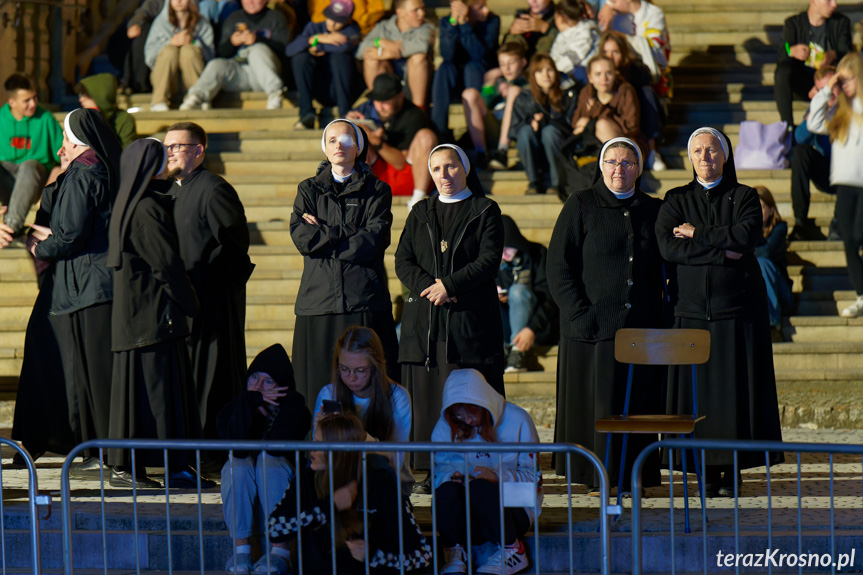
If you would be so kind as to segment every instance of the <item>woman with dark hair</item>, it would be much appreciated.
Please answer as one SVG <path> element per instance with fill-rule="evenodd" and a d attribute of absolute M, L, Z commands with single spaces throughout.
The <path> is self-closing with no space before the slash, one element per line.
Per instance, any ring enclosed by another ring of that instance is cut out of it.
<path fill-rule="evenodd" d="M 476 453 L 437 453 L 435 460 L 435 482 L 438 528 L 445 551 L 445 564 L 441 569 L 442 575 L 466 572 L 467 535 L 466 500 L 465 482 L 470 482 L 470 520 L 473 545 L 488 541 L 497 544 L 499 550 L 477 569 L 477 573 L 500 574 L 502 562 L 506 573 L 512 575 L 526 568 L 528 563 L 523 542 L 525 535 L 541 509 L 542 491 L 539 464 L 533 453 L 491 453 L 482 449 L 484 443 L 539 443 L 539 438 L 530 415 L 522 408 L 507 401 L 488 384 L 481 373 L 473 369 L 458 369 L 449 374 L 444 387 L 441 415 L 434 429 L 431 441 L 445 443 L 476 443 Z M 507 507 L 503 513 L 504 542 L 500 540 L 501 531 L 502 484 L 507 482 L 536 483 L 537 506 Z"/>
<path fill-rule="evenodd" d="M 371 438 L 381 441 L 405 442 L 409 440 L 412 418 L 411 398 L 405 388 L 389 379 L 386 372 L 386 360 L 380 339 L 372 329 L 360 326 L 350 326 L 338 340 L 332 363 L 332 383 L 322 388 L 316 399 L 314 412 L 316 421 L 325 416 L 324 402 L 337 401 L 343 413 L 353 413 L 359 417 Z M 412 483 L 414 478 L 406 464 L 399 463 L 402 481 Z"/>
<path fill-rule="evenodd" d="M 320 390 L 332 381 L 330 371 L 335 341 L 350 326 L 359 325 L 372 328 L 382 341 L 390 379 L 399 380 L 397 361 L 398 345 L 383 257 L 391 239 L 392 213 L 392 196 L 389 185 L 379 180 L 364 161 L 368 143 L 362 129 L 348 120 L 334 120 L 322 132 L 321 147 L 327 157 L 318 167 L 316 175 L 299 183 L 290 225 L 292 240 L 303 257 L 304 266 L 295 308 L 296 317 L 292 353 L 298 389 L 311 409 Z"/>
<path fill-rule="evenodd" d="M 601 459 L 607 456 L 609 477 L 618 478 L 621 443 L 619 435 L 612 440 L 612 453 L 606 455 L 606 436 L 594 430 L 596 419 L 623 412 L 628 367 L 615 361 L 614 341 L 617 330 L 623 328 L 656 328 L 662 326 L 663 279 L 662 262 L 653 229 L 661 201 L 644 194 L 639 187 L 644 158 L 637 143 L 627 138 L 616 138 L 606 142 L 601 151 L 593 186 L 573 193 L 567 200 L 555 225 L 548 251 L 547 275 L 552 294 L 560 309 L 561 336 L 558 356 L 557 409 L 554 441 L 581 444 L 594 451 Z M 661 413 L 662 405 L 660 371 L 648 366 L 637 366 L 631 401 L 631 413 Z M 598 494 L 599 483 L 592 466 L 586 460 L 575 458 L 571 464 L 571 481 L 591 486 L 591 493 Z M 631 467 L 642 448 L 653 441 L 648 435 L 630 437 L 624 471 L 624 485 L 628 484 Z M 644 470 L 644 485 L 659 485 L 658 458 L 650 461 Z M 556 458 L 556 473 L 566 475 L 566 461 L 562 458 Z"/>
<path fill-rule="evenodd" d="M 112 314 L 111 346 L 114 354 L 109 431 L 110 439 L 150 438 L 161 439 L 199 439 L 202 432 L 187 346 L 185 339 L 189 332 L 187 318 L 198 314 L 198 301 L 179 255 L 177 237 L 170 206 L 156 190 L 169 187 L 170 182 L 154 181 L 166 165 L 166 150 L 159 140 L 149 138 L 133 141 L 122 154 L 120 185 L 110 223 L 107 265 L 114 270 L 115 286 Z M 136 461 L 137 468 L 134 479 L 128 450 L 115 449 L 108 452 L 109 462 L 113 467 L 109 482 L 114 486 L 161 487 L 160 483 L 146 476 L 144 465 L 163 466 L 161 454 L 138 454 Z M 170 457 L 169 487 L 197 487 L 197 475 L 190 467 L 188 452 L 172 451 Z M 213 487 L 215 483 L 202 479 L 202 487 Z"/>
<path fill-rule="evenodd" d="M 519 154 L 529 183 L 527 193 L 556 193 L 559 186 L 558 166 L 561 156 L 560 152 L 563 142 L 572 130 L 570 126 L 575 108 L 576 101 L 572 92 L 561 90 L 559 73 L 552 58 L 546 54 L 538 53 L 531 58 L 527 74 L 530 90 L 523 90 L 514 103 L 510 138 L 516 140 Z"/>
<path fill-rule="evenodd" d="M 459 146 L 444 144 L 432 149 L 427 166 L 439 193 L 414 205 L 409 215 L 395 255 L 395 267 L 398 277 L 409 290 L 402 318 L 399 360 L 403 365 L 403 380 L 415 404 L 424 407 L 414 411 L 414 441 L 428 441 L 440 409 L 443 385 L 451 370 L 472 367 L 482 372 L 494 389 L 503 395 L 503 330 L 495 281 L 504 245 L 504 232 L 500 210 L 496 203 L 486 197 L 464 151 Z M 414 454 L 414 469 L 429 469 L 429 455 Z M 428 478 L 416 489 L 428 493 L 430 488 Z"/>
<path fill-rule="evenodd" d="M 783 221 L 771 192 L 765 186 L 756 186 L 755 189 L 759 196 L 762 213 L 763 231 L 762 238 L 754 251 L 762 272 L 767 290 L 768 312 L 771 329 L 771 336 L 774 341 L 783 341 L 781 319 L 782 313 L 788 311 L 792 304 L 791 280 L 788 275 L 786 238 L 788 234 L 788 225 Z"/>
<path fill-rule="evenodd" d="M 78 426 L 81 441 L 108 437 L 113 356 L 111 352 L 111 301 L 113 297 L 113 274 L 106 264 L 109 241 L 108 222 L 119 183 L 120 144 L 113 132 L 97 110 L 75 109 L 64 120 L 64 140 L 59 155 L 65 170 L 58 178 L 47 228 L 34 224 L 32 235 L 28 237 L 28 249 L 35 258 L 53 264 L 53 286 L 49 313 L 69 315 L 69 331 L 57 332 L 67 384 L 71 383 L 74 387 L 78 406 Z M 73 466 L 69 474 L 76 478 L 99 479 L 101 463 L 92 451 L 82 464 Z"/>
<path fill-rule="evenodd" d="M 365 572 L 364 564 L 367 557 L 371 573 L 397 573 L 403 567 L 405 572 L 430 566 L 432 550 L 419 530 L 408 500 L 398 497 L 396 476 L 385 457 L 375 453 L 365 453 L 366 467 L 364 476 L 360 452 L 313 450 L 310 454 L 310 465 L 299 473 L 300 504 L 298 509 L 296 481 L 292 483 L 270 516 L 269 531 L 274 550 L 269 557 L 269 573 L 283 575 L 290 572 L 290 562 L 276 553 L 276 549 L 286 550 L 302 528 L 302 564 L 306 572 L 328 572 L 331 568 L 334 549 L 338 573 L 360 574 Z M 350 413 L 326 415 L 318 421 L 314 439 L 319 442 L 363 442 L 367 433 L 358 418 Z M 266 555 L 257 564 L 255 573 L 268 573 Z M 335 522 L 336 541 L 330 541 L 330 522 Z M 403 549 L 399 548 L 399 515 L 401 515 Z M 336 513 L 335 517 L 329 517 L 331 501 Z M 368 531 L 364 531 L 364 513 L 368 522 Z"/>
<path fill-rule="evenodd" d="M 752 187 L 738 183 L 731 147 L 725 135 L 713 128 L 696 129 L 688 140 L 688 155 L 693 165 L 694 179 L 689 184 L 668 191 L 656 222 L 656 236 L 663 258 L 677 267 L 669 286 L 674 302 L 674 328 L 709 330 L 712 339 L 708 363 L 696 366 L 699 414 L 707 417 L 695 427 L 695 437 L 700 439 L 781 440 L 781 432 L 764 282 L 754 251 L 762 238 L 763 218 L 758 195 Z M 707 451 L 706 458 L 705 494 L 709 497 L 734 495 L 733 463 L 740 469 L 764 466 L 764 454 L 751 452 Z M 671 413 L 692 413 L 691 369 L 672 366 L 669 370 L 668 408 Z M 770 456 L 770 464 L 783 462 L 784 458 L 780 452 Z"/>

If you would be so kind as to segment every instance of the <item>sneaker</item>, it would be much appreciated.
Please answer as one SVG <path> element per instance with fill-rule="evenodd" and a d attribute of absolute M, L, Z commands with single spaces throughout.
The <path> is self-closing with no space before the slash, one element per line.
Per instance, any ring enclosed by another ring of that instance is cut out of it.
<path fill-rule="evenodd" d="M 488 167 L 494 170 L 509 170 L 508 163 L 507 150 L 505 149 L 499 148 L 489 153 L 489 158 Z"/>
<path fill-rule="evenodd" d="M 315 119 L 314 113 L 303 117 L 296 122 L 293 127 L 294 131 L 309 130 L 314 129 Z M 322 124 L 322 128 L 323 126 L 326 124 Z"/>
<path fill-rule="evenodd" d="M 863 297 L 858 296 L 857 300 L 849 306 L 842 310 L 841 317 L 851 318 L 855 318 L 859 316 L 863 313 Z"/>
<path fill-rule="evenodd" d="M 454 574 L 463 574 L 467 573 L 466 556 L 465 551 L 459 544 L 451 548 L 444 549 L 444 558 L 445 564 L 440 571 L 441 575 Z"/>
<path fill-rule="evenodd" d="M 234 554 L 232 553 L 226 561 L 225 572 L 234 575 L 250 575 L 253 569 L 251 555 L 247 553 L 236 553 L 236 563 Z"/>
<path fill-rule="evenodd" d="M 477 573 L 484 573 L 496 575 L 513 575 L 527 568 L 528 562 L 523 546 L 520 544 L 518 548 L 512 548 L 508 547 L 500 548 L 492 555 L 488 561 L 477 569 Z M 501 564 L 503 564 L 503 570 L 501 570 Z"/>
<path fill-rule="evenodd" d="M 505 373 L 518 373 L 527 371 L 525 360 L 524 353 L 517 348 L 513 347 L 508 355 L 505 369 Z"/>
<path fill-rule="evenodd" d="M 268 95 L 267 99 L 266 110 L 278 110 L 282 108 L 282 92 L 281 90 Z"/>
<path fill-rule="evenodd" d="M 179 108 L 180 111 L 199 110 L 197 109 L 204 110 L 209 109 L 209 103 L 205 103 L 199 96 L 192 92 L 188 92 Z"/>
<path fill-rule="evenodd" d="M 269 555 L 265 554 L 255 563 L 252 569 L 252 573 L 256 575 L 288 575 L 291 571 L 291 564 L 289 560 L 279 555 L 271 553 Z M 269 558 L 269 569 L 268 566 L 268 556 Z"/>
<path fill-rule="evenodd" d="M 153 112 L 165 112 L 169 111 L 169 107 L 166 103 L 162 102 L 161 103 L 153 104 L 150 107 L 150 111 Z"/>
<path fill-rule="evenodd" d="M 662 158 L 660 154 L 656 150 L 652 150 L 648 157 L 648 163 L 651 167 L 650 169 L 653 171 L 665 171 L 667 167 Z"/>

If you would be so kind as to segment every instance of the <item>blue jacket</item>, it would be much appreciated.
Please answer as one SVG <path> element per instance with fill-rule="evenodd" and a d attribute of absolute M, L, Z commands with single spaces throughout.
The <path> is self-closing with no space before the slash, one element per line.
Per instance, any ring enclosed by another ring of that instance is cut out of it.
<path fill-rule="evenodd" d="M 326 26 L 326 21 L 317 23 L 309 22 L 298 36 L 288 44 L 285 50 L 286 56 L 291 57 L 309 49 L 308 39 L 315 35 L 328 33 Z M 318 46 L 324 53 L 338 53 L 353 52 L 358 44 L 360 36 L 360 30 L 359 26 L 355 21 L 352 21 L 338 32 L 348 37 L 348 42 L 343 45 L 339 46 L 328 44 L 318 44 Z"/>

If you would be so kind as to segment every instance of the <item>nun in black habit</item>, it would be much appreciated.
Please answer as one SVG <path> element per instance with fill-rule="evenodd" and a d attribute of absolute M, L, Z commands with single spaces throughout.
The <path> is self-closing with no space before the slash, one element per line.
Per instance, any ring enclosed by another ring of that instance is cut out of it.
<path fill-rule="evenodd" d="M 69 167 L 58 177 L 56 191 L 47 227 L 33 225 L 33 240 L 27 243 L 31 253 L 40 260 L 54 264 L 50 313 L 69 316 L 71 325 L 68 333 L 59 334 L 66 382 L 73 382 L 77 397 L 81 441 L 108 437 L 112 359 L 110 347 L 111 303 L 113 296 L 112 272 L 106 265 L 108 246 L 108 221 L 119 181 L 119 165 L 120 145 L 111 129 L 96 110 L 78 109 L 67 114 L 64 124 L 64 141 L 60 152 L 61 162 Z M 101 463 L 92 457 L 85 460 L 83 467 L 73 469 L 72 473 L 92 471 L 98 472 Z"/>
<path fill-rule="evenodd" d="M 710 359 L 696 370 L 699 413 L 707 418 L 696 426 L 695 436 L 702 439 L 759 440 L 781 440 L 781 434 L 765 286 L 754 251 L 762 236 L 763 223 L 759 197 L 754 188 L 738 183 L 731 146 L 726 136 L 713 128 L 701 128 L 692 133 L 688 143 L 688 153 L 694 169 L 694 180 L 687 185 L 668 191 L 656 223 L 656 233 L 660 251 L 666 260 L 677 265 L 671 287 L 674 304 L 674 327 L 706 329 L 711 333 Z M 707 471 L 705 493 L 709 496 L 733 496 L 733 452 L 707 451 L 706 456 Z M 669 374 L 668 407 L 669 413 L 688 413 L 691 409 L 691 369 L 672 368 Z M 738 469 L 762 466 L 766 463 L 763 453 L 739 452 Z M 782 462 L 785 458 L 779 452 L 771 454 L 770 464 Z"/>
<path fill-rule="evenodd" d="M 299 183 L 290 224 L 292 240 L 303 257 L 304 268 L 295 306 L 296 317 L 292 353 L 298 391 L 304 396 L 311 411 L 319 392 L 326 385 L 332 383 L 332 359 L 336 342 L 349 326 L 360 325 L 373 329 L 383 342 L 389 377 L 397 382 L 401 380 L 397 362 L 398 346 L 386 273 L 383 262 L 385 252 L 391 241 L 392 211 L 392 195 L 389 185 L 376 177 L 366 163 L 367 141 L 361 128 L 349 121 L 339 119 L 328 124 L 322 133 L 321 146 L 327 157 L 318 167 L 316 175 Z"/>
<path fill-rule="evenodd" d="M 421 442 L 430 441 L 432 431 L 440 416 L 444 383 L 454 369 L 473 368 L 479 370 L 498 393 L 504 396 L 503 369 L 503 328 L 496 282 L 504 246 L 504 227 L 499 206 L 485 195 L 483 188 L 464 151 L 459 146 L 444 144 L 433 149 L 429 156 L 428 167 L 438 192 L 414 205 L 407 219 L 395 256 L 395 269 L 399 278 L 410 291 L 402 317 L 399 362 L 403 365 L 402 382 L 410 393 L 414 404 L 412 439 Z M 415 469 L 429 469 L 429 454 L 416 453 L 413 459 Z M 415 492 L 429 492 L 429 477 L 415 487 Z"/>
<path fill-rule="evenodd" d="M 185 338 L 189 332 L 187 318 L 195 316 L 198 310 L 197 298 L 180 257 L 170 198 L 156 192 L 165 192 L 171 183 L 153 179 L 165 169 L 166 150 L 159 140 L 148 138 L 132 142 L 122 154 L 120 185 L 109 228 L 110 245 L 107 265 L 114 269 L 115 279 L 111 338 L 114 355 L 111 399 L 110 438 L 199 439 L 202 434 L 197 402 Z M 194 471 L 189 469 L 187 452 L 170 451 L 169 456 L 169 486 L 194 487 Z M 110 449 L 108 456 L 112 469 L 110 483 L 114 486 L 132 486 L 129 451 Z M 136 458 L 138 487 L 160 487 L 159 483 L 147 477 L 142 466 L 164 466 L 161 454 L 139 453 Z"/>
<path fill-rule="evenodd" d="M 592 186 L 575 192 L 566 200 L 555 226 L 548 249 L 547 275 L 552 294 L 560 309 L 560 342 L 558 355 L 555 441 L 581 444 L 594 451 L 602 461 L 606 455 L 607 436 L 595 431 L 595 420 L 623 412 L 628 367 L 616 361 L 614 353 L 615 333 L 622 328 L 657 328 L 662 326 L 663 285 L 662 266 L 654 228 L 661 201 L 642 192 L 639 185 L 643 168 L 642 151 L 634 140 L 620 137 L 607 141 L 601 150 Z M 661 369 L 649 366 L 636 366 L 629 413 L 661 413 L 663 408 Z M 589 461 L 577 457 L 571 459 L 571 481 L 597 488 L 599 481 Z M 624 468 L 624 485 L 628 485 L 632 465 L 643 448 L 656 439 L 646 435 L 632 435 L 629 440 Z M 617 483 L 620 461 L 621 435 L 612 438 L 608 469 L 612 482 Z M 656 455 L 645 465 L 643 477 L 645 487 L 660 484 L 659 459 Z M 566 474 L 566 458 L 555 458 L 556 474 Z"/>

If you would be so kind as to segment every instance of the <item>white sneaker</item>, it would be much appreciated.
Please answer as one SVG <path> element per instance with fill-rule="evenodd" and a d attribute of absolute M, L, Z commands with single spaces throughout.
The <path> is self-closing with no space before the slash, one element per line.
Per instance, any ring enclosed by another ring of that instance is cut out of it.
<path fill-rule="evenodd" d="M 651 151 L 648 157 L 648 163 L 651 167 L 650 169 L 653 171 L 665 171 L 667 167 L 663 160 L 661 156 L 656 150 Z"/>
<path fill-rule="evenodd" d="M 180 111 L 196 110 L 200 109 L 205 110 L 209 109 L 209 103 L 206 103 L 195 94 L 191 92 L 188 92 L 179 108 Z"/>
<path fill-rule="evenodd" d="M 165 112 L 169 111 L 169 107 L 166 103 L 162 102 L 161 103 L 153 104 L 150 107 L 150 111 L 153 112 Z"/>
<path fill-rule="evenodd" d="M 465 574 L 467 570 L 465 550 L 459 545 L 457 545 L 451 548 L 444 549 L 444 556 L 445 564 L 440 571 L 441 575 L 456 574 Z"/>
<path fill-rule="evenodd" d="M 281 91 L 270 94 L 267 99 L 266 110 L 278 110 L 282 108 L 282 95 Z"/>
<path fill-rule="evenodd" d="M 849 306 L 842 310 L 840 316 L 848 318 L 855 318 L 863 314 L 863 298 L 858 297 L 856 301 Z"/>
<path fill-rule="evenodd" d="M 505 547 L 497 550 L 486 563 L 478 568 L 476 572 L 497 575 L 513 575 L 523 570 L 528 567 L 528 561 L 522 547 L 522 553 L 519 549 Z M 502 556 L 503 554 L 503 570 L 501 570 Z"/>

